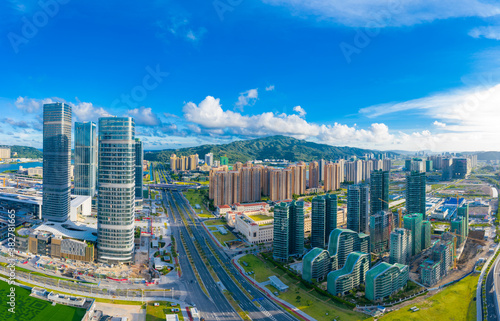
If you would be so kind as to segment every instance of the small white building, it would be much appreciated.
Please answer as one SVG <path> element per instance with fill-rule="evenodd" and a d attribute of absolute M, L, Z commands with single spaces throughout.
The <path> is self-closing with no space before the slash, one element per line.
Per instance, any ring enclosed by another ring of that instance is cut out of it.
<path fill-rule="evenodd" d="M 72 194 L 71 199 L 70 220 L 75 222 L 76 220 L 77 222 L 77 217 L 78 215 L 87 216 L 91 216 L 92 204 L 92 196 L 87 196 L 73 195 Z"/>
<path fill-rule="evenodd" d="M 274 223 L 274 217 L 271 215 L 264 215 L 262 211 L 258 214 L 250 215 L 255 212 L 245 212 L 241 215 L 236 215 L 235 220 L 235 229 L 243 235 L 249 243 L 255 244 L 271 242 L 273 241 Z M 268 217 L 267 219 L 264 217 Z"/>

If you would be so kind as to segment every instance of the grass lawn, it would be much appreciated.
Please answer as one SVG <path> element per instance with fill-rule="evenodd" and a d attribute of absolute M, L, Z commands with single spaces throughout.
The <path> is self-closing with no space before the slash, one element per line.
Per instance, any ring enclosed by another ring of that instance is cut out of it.
<path fill-rule="evenodd" d="M 254 215 L 248 216 L 256 222 L 261 221 L 273 219 L 273 217 L 271 216 L 262 215 L 258 214 L 260 215 Z"/>
<path fill-rule="evenodd" d="M 179 318 L 179 320 L 184 320 L 181 312 L 172 312 L 171 310 L 172 308 L 176 308 L 180 309 L 180 306 L 178 305 L 174 307 L 171 307 L 169 302 L 158 302 L 159 304 L 160 305 L 155 307 L 153 302 L 149 302 L 147 305 L 146 310 L 146 321 L 164 321 L 165 319 L 165 315 L 168 314 L 177 314 Z"/>
<path fill-rule="evenodd" d="M 269 276 L 274 275 L 278 276 L 290 289 L 286 292 L 280 293 L 278 297 L 288 302 L 319 321 L 330 321 L 335 319 L 338 321 L 351 321 L 364 320 L 370 318 L 366 315 L 362 314 L 343 308 L 333 302 L 328 298 L 308 289 L 298 281 L 290 277 L 284 272 L 274 267 L 271 263 L 263 262 L 254 255 L 246 255 L 239 260 L 240 264 L 243 260 L 249 264 L 248 268 L 241 264 L 246 271 L 253 271 L 256 273 L 250 277 L 255 277 L 258 282 L 266 281 Z M 268 288 L 275 292 L 276 289 L 269 285 Z M 297 303 L 297 296 L 301 299 Z"/>
<path fill-rule="evenodd" d="M 80 321 L 85 314 L 86 310 L 79 308 L 71 307 L 59 304 L 52 306 L 52 302 L 30 297 L 30 291 L 26 289 L 12 285 L 10 285 L 6 282 L 0 281 L 0 293 L 3 302 L 6 302 L 4 300 L 10 292 L 10 287 L 15 287 L 16 300 L 15 315 L 7 310 L 8 306 L 4 303 L 4 307 L 0 311 L 0 320 L 5 321 L 13 320 L 18 321 Z"/>
<path fill-rule="evenodd" d="M 214 218 L 214 215 L 210 214 L 208 214 L 204 212 L 203 214 L 197 214 L 198 217 L 203 218 Z"/>
<path fill-rule="evenodd" d="M 246 272 L 254 271 L 256 273 L 251 275 L 251 277 L 256 279 L 257 282 L 263 282 L 268 280 L 269 276 L 276 275 L 279 271 L 277 268 L 273 270 L 273 267 L 262 261 L 254 255 L 248 254 L 239 259 L 238 261 L 243 268 L 244 268 Z M 247 263 L 248 267 L 243 264 L 243 261 Z"/>
<path fill-rule="evenodd" d="M 207 226 L 220 225 L 224 225 L 226 224 L 225 221 L 224 221 L 220 219 L 215 219 L 217 220 L 208 220 L 203 223 Z"/>
<path fill-rule="evenodd" d="M 232 241 L 237 239 L 237 237 L 235 237 L 235 235 L 228 231 L 227 234 L 224 235 L 219 232 L 212 232 L 213 235 L 218 239 L 221 244 L 224 244 L 225 242 Z"/>
<path fill-rule="evenodd" d="M 194 210 L 196 214 L 197 214 L 201 217 L 207 217 L 205 216 L 200 216 L 203 215 L 210 214 L 210 212 L 203 203 L 203 198 L 199 192 L 198 190 L 189 190 L 184 192 L 184 195 Z M 196 210 L 195 206 L 197 203 L 201 208 Z M 211 214 L 210 216 L 206 216 L 209 217 L 213 217 Z M 201 211 L 203 211 L 203 214 L 201 214 Z"/>
<path fill-rule="evenodd" d="M 452 285 L 421 303 L 405 307 L 405 308 L 389 313 L 380 319 L 385 321 L 394 320 L 404 320 L 408 321 L 413 320 L 453 320 L 457 321 L 461 320 L 468 321 L 476 320 L 476 302 L 472 300 L 475 296 L 479 275 L 470 276 L 453 285 Z M 420 310 L 416 312 L 412 312 L 408 309 L 413 306 L 417 306 Z"/>

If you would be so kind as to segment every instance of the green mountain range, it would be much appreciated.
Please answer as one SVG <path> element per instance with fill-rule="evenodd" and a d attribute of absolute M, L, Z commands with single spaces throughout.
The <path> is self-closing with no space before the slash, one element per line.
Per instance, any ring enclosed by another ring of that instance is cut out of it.
<path fill-rule="evenodd" d="M 226 144 L 216 145 L 203 145 L 195 147 L 176 149 L 169 149 L 161 151 L 150 151 L 145 153 L 144 158 L 150 161 L 156 161 L 169 162 L 171 153 L 175 153 L 178 156 L 186 156 L 194 154 L 198 154 L 201 160 L 206 153 L 214 153 L 214 160 L 218 159 L 222 156 L 227 155 L 231 164 L 238 161 L 245 162 L 249 160 L 284 159 L 291 161 L 310 161 L 322 159 L 328 160 L 332 160 L 354 156 L 361 156 L 372 153 L 376 155 L 386 152 L 348 147 L 339 147 L 305 141 L 285 136 L 278 135 L 250 140 L 237 141 Z M 395 155 L 393 151 L 386 154 Z"/>

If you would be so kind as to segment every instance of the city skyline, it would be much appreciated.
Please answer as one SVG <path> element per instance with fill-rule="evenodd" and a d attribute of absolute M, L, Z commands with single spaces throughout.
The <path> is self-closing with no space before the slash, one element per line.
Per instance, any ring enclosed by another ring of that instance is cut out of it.
<path fill-rule="evenodd" d="M 145 150 L 181 147 L 281 134 L 332 145 L 404 150 L 459 151 L 500 150 L 500 143 L 493 137 L 500 133 L 496 125 L 500 95 L 500 72 L 496 44 L 500 37 L 498 17 L 500 5 L 462 0 L 458 6 L 429 3 L 407 4 L 386 4 L 365 0 L 357 4 L 356 11 L 342 10 L 337 1 L 309 2 L 297 0 L 249 2 L 236 2 L 231 5 L 216 7 L 212 2 L 201 5 L 174 2 L 147 4 L 120 2 L 121 10 L 117 11 L 114 0 L 96 7 L 72 2 L 61 4 L 45 23 L 33 25 L 33 19 L 49 10 L 42 5 L 15 0 L 0 4 L 2 15 L 0 30 L 5 36 L 0 45 L 6 57 L 0 63 L 5 76 L 0 91 L 0 107 L 3 112 L 1 139 L 10 145 L 14 144 L 41 147 L 41 105 L 45 102 L 66 102 L 72 106 L 74 121 L 96 121 L 100 115 L 134 116 Z M 53 50 L 60 47 L 60 39 L 65 39 L 64 50 Z M 142 50 L 129 49 L 140 41 Z M 97 44 L 100 49 L 97 57 L 93 49 Z M 65 52 L 74 52 L 70 59 Z"/>

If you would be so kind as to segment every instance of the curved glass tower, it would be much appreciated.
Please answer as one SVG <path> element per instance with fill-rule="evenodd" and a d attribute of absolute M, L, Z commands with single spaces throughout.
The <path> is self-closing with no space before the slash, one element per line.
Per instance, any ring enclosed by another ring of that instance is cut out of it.
<path fill-rule="evenodd" d="M 114 264 L 119 263 L 129 263 L 133 262 L 134 242 L 135 185 L 135 124 L 133 118 L 127 117 L 105 117 L 99 119 L 99 134 L 98 201 L 98 262 Z"/>
<path fill-rule="evenodd" d="M 70 208 L 71 178 L 70 175 L 71 155 L 72 108 L 68 104 L 62 103 L 52 103 L 43 105 L 43 193 L 42 218 L 50 221 L 63 222 L 68 219 Z"/>

